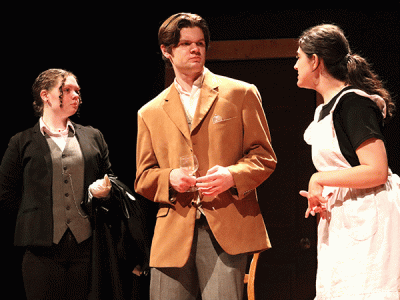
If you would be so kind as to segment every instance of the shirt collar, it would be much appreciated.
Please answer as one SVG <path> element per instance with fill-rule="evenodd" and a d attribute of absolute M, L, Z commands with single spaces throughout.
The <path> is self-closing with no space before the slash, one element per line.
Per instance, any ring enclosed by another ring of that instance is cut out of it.
<path fill-rule="evenodd" d="M 192 86 L 192 88 L 195 87 L 197 87 L 197 89 L 201 88 L 202 85 L 204 80 L 205 75 L 208 71 L 208 70 L 205 66 L 201 75 L 199 78 L 195 80 Z M 175 76 L 174 84 L 176 88 L 180 94 L 186 94 L 190 95 L 190 93 L 184 90 L 178 82 Z"/>
<path fill-rule="evenodd" d="M 59 135 L 68 134 L 69 129 L 70 130 L 75 134 L 75 129 L 71 121 L 68 119 L 67 123 L 67 127 L 64 131 L 60 132 L 53 132 L 44 122 L 42 116 L 39 121 L 40 129 L 42 135 L 45 135 L 46 133 L 50 135 Z"/>

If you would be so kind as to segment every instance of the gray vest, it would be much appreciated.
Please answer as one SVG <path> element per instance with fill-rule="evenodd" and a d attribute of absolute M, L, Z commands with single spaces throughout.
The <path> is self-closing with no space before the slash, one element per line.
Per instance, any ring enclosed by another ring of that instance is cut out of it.
<path fill-rule="evenodd" d="M 46 134 L 46 139 L 50 148 L 53 168 L 52 196 L 53 200 L 53 209 L 54 231 L 53 242 L 58 245 L 67 228 L 71 228 L 70 229 L 79 244 L 91 236 L 91 229 L 89 220 L 85 213 L 81 209 L 80 205 L 83 200 L 84 194 L 84 162 L 82 152 L 76 136 L 70 131 L 63 153 L 56 143 Z"/>

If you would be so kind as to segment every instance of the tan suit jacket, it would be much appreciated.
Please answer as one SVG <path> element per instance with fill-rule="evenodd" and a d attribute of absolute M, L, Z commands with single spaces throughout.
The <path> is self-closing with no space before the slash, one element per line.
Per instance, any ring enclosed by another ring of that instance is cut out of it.
<path fill-rule="evenodd" d="M 270 133 L 261 102 L 261 97 L 256 87 L 247 83 L 216 75 L 208 71 L 205 76 L 191 130 L 189 128 L 178 92 L 173 84 L 154 99 L 141 108 L 138 113 L 137 163 L 137 175 L 135 183 L 136 192 L 153 201 L 160 203 L 152 246 L 150 263 L 151 267 L 183 267 L 187 261 L 193 241 L 196 209 L 191 203 L 196 193 L 177 193 L 169 186 L 169 175 L 172 169 L 179 168 L 180 156 L 196 153 L 199 163 L 198 176 L 204 176 L 209 169 L 216 165 L 228 167 L 234 178 L 238 195 L 234 196 L 231 189 L 214 198 L 204 196 L 202 203 L 206 218 L 216 239 L 225 252 L 232 255 L 262 251 L 271 247 L 260 210 L 255 188 L 271 175 L 276 165 L 276 158 L 270 142 Z"/>

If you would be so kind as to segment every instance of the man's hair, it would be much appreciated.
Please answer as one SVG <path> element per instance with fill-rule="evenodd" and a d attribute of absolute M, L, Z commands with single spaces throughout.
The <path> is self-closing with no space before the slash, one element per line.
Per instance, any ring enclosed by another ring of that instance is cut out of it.
<path fill-rule="evenodd" d="M 178 45 L 180 38 L 180 32 L 182 28 L 188 28 L 199 27 L 203 32 L 207 51 L 210 41 L 210 35 L 208 26 L 206 22 L 203 18 L 198 15 L 189 13 L 178 13 L 173 15 L 163 22 L 159 29 L 158 38 L 159 46 L 164 45 L 168 53 L 172 53 L 172 47 L 176 47 Z M 162 54 L 163 61 L 164 60 L 168 66 L 171 66 L 170 61 Z"/>

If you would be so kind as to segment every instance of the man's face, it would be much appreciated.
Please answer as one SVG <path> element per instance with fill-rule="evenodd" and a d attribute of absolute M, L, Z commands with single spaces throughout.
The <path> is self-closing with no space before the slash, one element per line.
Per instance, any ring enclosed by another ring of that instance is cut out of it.
<path fill-rule="evenodd" d="M 170 55 L 165 57 L 170 59 L 175 71 L 187 74 L 188 73 L 197 73 L 202 72 L 205 63 L 206 55 L 206 45 L 203 32 L 199 27 L 195 27 L 191 28 L 182 28 L 180 32 L 180 40 L 177 46 L 172 48 L 172 51 Z"/>

